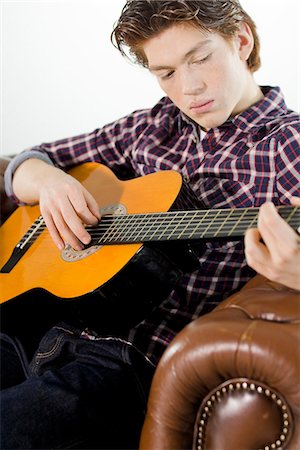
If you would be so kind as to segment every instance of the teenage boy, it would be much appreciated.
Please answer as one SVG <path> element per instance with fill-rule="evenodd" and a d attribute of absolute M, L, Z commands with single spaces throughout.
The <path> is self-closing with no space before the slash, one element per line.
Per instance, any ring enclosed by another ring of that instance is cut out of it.
<path fill-rule="evenodd" d="M 112 35 L 115 44 L 124 55 L 128 49 L 133 58 L 152 72 L 166 95 L 152 109 L 135 112 L 92 133 L 48 144 L 43 144 L 21 154 L 11 164 L 6 173 L 7 191 L 21 202 L 33 204 L 39 202 L 42 214 L 55 244 L 62 250 L 66 242 L 78 250 L 90 242 L 90 236 L 83 224 L 95 224 L 100 218 L 96 201 L 80 183 L 64 171 L 70 167 L 88 161 L 96 161 L 108 166 L 119 176 L 134 177 L 172 168 L 180 173 L 199 202 L 206 208 L 235 208 L 259 206 L 266 202 L 289 204 L 292 196 L 300 197 L 299 143 L 300 139 L 299 115 L 287 109 L 279 88 L 257 86 L 253 74 L 260 66 L 258 35 L 253 21 L 236 0 L 193 1 L 128 0 Z M 126 334 L 119 336 L 105 336 L 63 325 L 52 328 L 45 336 L 26 372 L 26 380 L 2 391 L 2 448 L 90 448 L 137 448 L 151 377 L 163 351 L 177 333 L 188 323 L 213 307 L 248 281 L 255 272 L 246 264 L 243 241 L 220 242 L 208 241 L 198 253 L 197 267 L 183 275 L 169 296 Z M 257 249 L 261 243 L 250 234 L 250 242 Z M 20 353 L 19 345 L 10 341 L 10 345 Z M 289 229 L 294 240 L 298 242 L 296 233 Z"/>

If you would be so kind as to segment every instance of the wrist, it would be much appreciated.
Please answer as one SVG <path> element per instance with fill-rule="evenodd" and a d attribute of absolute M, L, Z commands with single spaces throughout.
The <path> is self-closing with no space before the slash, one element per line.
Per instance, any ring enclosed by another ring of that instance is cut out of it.
<path fill-rule="evenodd" d="M 25 161 L 16 169 L 12 182 L 12 187 L 15 195 L 21 202 L 29 204 L 34 204 L 38 202 L 41 188 L 52 179 L 57 177 L 58 172 L 63 172 L 59 169 L 48 163 L 42 160 L 33 158 Z"/>

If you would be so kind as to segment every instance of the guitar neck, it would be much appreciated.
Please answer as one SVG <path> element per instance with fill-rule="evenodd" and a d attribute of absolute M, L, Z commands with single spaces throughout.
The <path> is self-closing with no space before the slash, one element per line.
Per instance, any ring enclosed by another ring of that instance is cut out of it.
<path fill-rule="evenodd" d="M 103 244 L 112 244 L 178 240 L 189 240 L 223 238 L 241 238 L 247 229 L 256 227 L 257 223 L 259 208 L 245 208 L 241 209 L 217 209 L 203 210 L 173 211 L 161 213 L 145 214 L 136 214 L 113 216 L 104 216 L 96 227 L 88 228 L 94 243 Z M 291 227 L 296 230 L 300 222 L 300 207 L 282 206 L 277 208 L 280 214 Z"/>

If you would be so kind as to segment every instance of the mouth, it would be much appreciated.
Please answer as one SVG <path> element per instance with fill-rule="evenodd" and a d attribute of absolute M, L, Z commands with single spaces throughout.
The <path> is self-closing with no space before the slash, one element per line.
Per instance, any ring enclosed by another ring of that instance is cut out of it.
<path fill-rule="evenodd" d="M 207 112 L 212 108 L 214 101 L 212 100 L 206 100 L 208 101 L 199 102 L 195 103 L 197 102 L 191 103 L 191 104 L 189 108 L 192 113 L 198 115 L 196 114 L 201 114 Z"/>

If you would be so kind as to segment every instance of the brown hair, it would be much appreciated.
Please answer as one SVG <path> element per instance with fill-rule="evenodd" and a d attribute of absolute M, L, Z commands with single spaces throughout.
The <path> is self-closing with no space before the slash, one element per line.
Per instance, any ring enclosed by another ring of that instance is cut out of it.
<path fill-rule="evenodd" d="M 260 47 L 259 38 L 257 33 L 255 24 L 251 18 L 243 9 L 238 0 L 127 0 L 120 17 L 113 30 L 111 36 L 112 44 L 125 56 L 131 56 L 135 62 L 145 67 L 148 65 L 146 57 L 142 49 L 143 42 L 157 35 L 176 23 L 191 21 L 189 22 L 205 31 L 218 33 L 228 40 L 238 31 L 239 25 L 243 22 L 247 23 L 251 30 L 254 38 L 254 47 L 247 61 L 249 69 L 254 73 L 260 66 L 260 57 L 259 53 Z M 129 55 L 126 53 L 128 48 Z"/>

